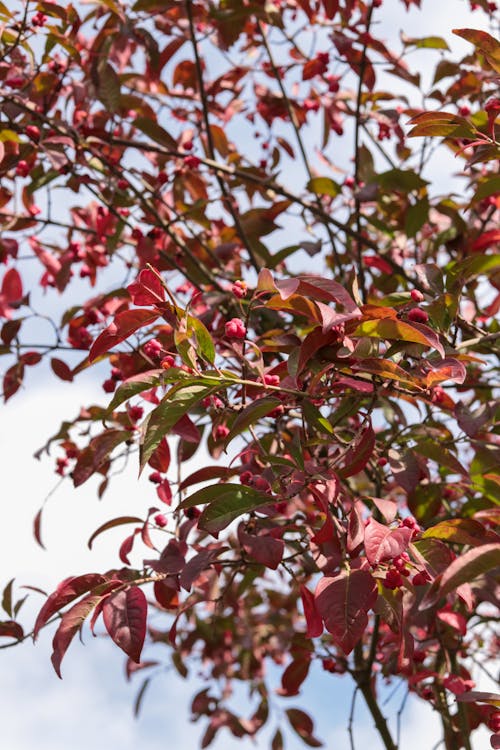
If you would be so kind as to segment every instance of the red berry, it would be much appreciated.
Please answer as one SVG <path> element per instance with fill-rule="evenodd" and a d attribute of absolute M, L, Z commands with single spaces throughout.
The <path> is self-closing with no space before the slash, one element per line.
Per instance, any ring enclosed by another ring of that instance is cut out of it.
<path fill-rule="evenodd" d="M 413 301 L 418 303 L 423 301 L 424 300 L 424 296 L 419 290 L 413 289 L 410 294 L 411 298 Z"/>
<path fill-rule="evenodd" d="M 33 125 L 28 125 L 25 130 L 26 135 L 30 138 L 35 141 L 38 141 L 40 137 L 40 130 L 37 126 Z"/>
<path fill-rule="evenodd" d="M 500 732 L 500 711 L 496 711 L 489 717 L 488 722 L 488 727 L 494 732 Z"/>
<path fill-rule="evenodd" d="M 128 188 L 129 184 L 127 180 L 123 178 L 120 178 L 117 183 L 118 188 L 121 190 L 125 190 Z"/>
<path fill-rule="evenodd" d="M 408 319 L 413 322 L 420 323 L 427 323 L 429 317 L 426 311 L 422 310 L 423 309 L 417 307 L 409 311 L 408 315 Z"/>
<path fill-rule="evenodd" d="M 154 518 L 155 522 L 159 527 L 163 528 L 168 524 L 168 520 L 164 514 L 158 513 Z"/>
<path fill-rule="evenodd" d="M 116 383 L 115 380 L 111 379 L 106 379 L 102 385 L 103 389 L 106 393 L 113 393 L 116 387 Z"/>
<path fill-rule="evenodd" d="M 141 406 L 135 405 L 129 407 L 128 412 L 131 421 L 135 422 L 142 418 L 143 414 L 144 414 L 144 410 Z"/>
<path fill-rule="evenodd" d="M 29 174 L 30 170 L 30 168 L 28 164 L 25 160 L 21 160 L 17 163 L 16 168 L 16 173 L 18 176 L 25 177 Z"/>
<path fill-rule="evenodd" d="M 158 174 L 157 179 L 158 183 L 161 185 L 165 184 L 168 180 L 168 176 L 164 171 L 160 171 Z"/>
<path fill-rule="evenodd" d="M 162 481 L 162 477 L 160 473 L 161 472 L 155 471 L 150 474 L 148 478 L 152 483 L 156 484 L 160 484 Z"/>
<path fill-rule="evenodd" d="M 171 355 L 167 355 L 161 360 L 160 365 L 163 369 L 167 369 L 171 368 L 174 364 L 175 362 L 175 358 Z"/>
<path fill-rule="evenodd" d="M 403 584 L 403 579 L 400 573 L 392 568 L 387 571 L 386 576 L 383 582 L 384 587 L 393 590 L 399 587 Z"/>
<path fill-rule="evenodd" d="M 194 169 L 198 167 L 201 163 L 201 161 L 197 156 L 193 155 L 188 155 L 184 157 L 184 162 L 186 166 L 192 169 Z"/>

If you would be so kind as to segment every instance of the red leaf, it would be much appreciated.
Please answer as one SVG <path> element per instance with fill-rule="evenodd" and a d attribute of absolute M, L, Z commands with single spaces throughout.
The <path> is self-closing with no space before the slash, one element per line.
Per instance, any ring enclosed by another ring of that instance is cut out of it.
<path fill-rule="evenodd" d="M 23 364 L 27 366 L 34 366 L 40 362 L 42 358 L 39 352 L 32 351 L 28 351 L 21 356 L 19 361 Z"/>
<path fill-rule="evenodd" d="M 179 580 L 180 585 L 187 591 L 190 591 L 193 583 L 197 580 L 201 573 L 209 567 L 216 556 L 218 552 L 208 549 L 202 549 L 199 553 L 189 560 L 182 570 Z"/>
<path fill-rule="evenodd" d="M 73 380 L 73 376 L 71 368 L 63 361 L 57 358 L 51 358 L 51 367 L 56 376 L 60 378 L 61 380 L 70 382 Z"/>
<path fill-rule="evenodd" d="M 200 431 L 190 418 L 188 414 L 184 414 L 172 427 L 172 431 L 188 443 L 199 443 L 201 439 Z"/>
<path fill-rule="evenodd" d="M 324 621 L 326 629 L 330 632 L 336 644 L 341 648 L 345 655 L 349 654 L 364 633 L 368 620 L 368 611 L 375 603 L 377 596 L 377 585 L 372 575 L 366 570 L 344 570 L 335 577 L 325 577 L 321 579 L 316 589 L 315 598 L 317 609 Z"/>
<path fill-rule="evenodd" d="M 101 574 L 87 574 L 76 577 L 71 577 L 64 580 L 59 584 L 57 588 L 48 598 L 38 614 L 33 631 L 33 637 L 36 639 L 40 630 L 52 616 L 65 606 L 78 597 L 102 584 L 106 583 L 106 579 Z"/>
<path fill-rule="evenodd" d="M 79 486 L 89 479 L 108 459 L 115 448 L 129 438 L 133 434 L 129 431 L 120 429 L 109 429 L 93 438 L 90 442 L 88 446 L 80 455 L 71 476 L 75 487 Z"/>
<path fill-rule="evenodd" d="M 134 662 L 139 663 L 146 632 L 147 604 L 146 598 L 142 590 L 136 586 L 113 594 L 106 599 L 103 606 L 103 618 L 106 629 L 113 640 Z"/>
<path fill-rule="evenodd" d="M 104 595 L 89 594 L 76 604 L 64 614 L 62 618 L 53 640 L 53 652 L 51 658 L 52 663 L 58 676 L 62 679 L 60 668 L 62 660 L 72 640 L 83 624 L 87 617 L 99 603 Z"/>
<path fill-rule="evenodd" d="M 168 442 L 164 437 L 149 459 L 148 464 L 154 469 L 162 473 L 167 472 L 170 465 L 170 452 Z"/>
<path fill-rule="evenodd" d="M 3 380 L 3 395 L 6 403 L 18 390 L 23 382 L 24 370 L 24 366 L 20 361 L 12 366 L 5 372 Z"/>
<path fill-rule="evenodd" d="M 151 270 L 145 269 L 140 272 L 137 281 L 129 285 L 127 289 L 131 296 L 134 304 L 138 306 L 142 306 L 157 305 L 163 303 L 165 299 L 165 291 L 161 282 L 157 275 Z"/>
<path fill-rule="evenodd" d="M 11 637 L 20 640 L 24 637 L 24 632 L 22 626 L 14 621 L 10 620 L 8 621 L 0 622 L 0 637 Z"/>
<path fill-rule="evenodd" d="M 405 527 L 400 527 L 393 529 L 378 522 L 371 517 L 365 529 L 365 548 L 367 558 L 371 565 L 376 565 L 384 561 L 392 559 L 406 551 L 410 542 L 413 533 L 412 529 Z"/>
<path fill-rule="evenodd" d="M 287 666 L 281 680 L 282 687 L 277 691 L 279 695 L 290 697 L 298 694 L 300 687 L 306 678 L 310 668 L 310 658 L 295 659 Z"/>
<path fill-rule="evenodd" d="M 480 235 L 476 239 L 472 244 L 471 248 L 470 248 L 472 252 L 481 252 L 487 248 L 495 244 L 500 243 L 500 229 L 488 231 Z"/>
<path fill-rule="evenodd" d="M 168 580 L 163 580 L 154 582 L 154 595 L 157 601 L 164 609 L 171 610 L 177 609 L 179 602 L 177 589 L 169 584 Z"/>
<path fill-rule="evenodd" d="M 2 282 L 1 293 L 9 304 L 16 302 L 22 299 L 23 295 L 23 290 L 21 277 L 16 269 L 12 268 L 7 271 Z"/>
<path fill-rule="evenodd" d="M 286 714 L 292 727 L 307 745 L 311 747 L 321 747 L 322 743 L 315 738 L 312 733 L 314 729 L 313 721 L 308 714 L 301 710 L 292 708 L 286 710 Z"/>
<path fill-rule="evenodd" d="M 344 460 L 344 468 L 339 471 L 339 475 L 343 478 L 352 476 L 360 472 L 367 464 L 373 452 L 375 444 L 375 434 L 371 425 L 368 425 L 355 440 L 353 444 L 346 453 Z"/>
<path fill-rule="evenodd" d="M 246 533 L 242 524 L 238 529 L 238 538 L 245 552 L 258 562 L 275 571 L 282 560 L 284 549 L 284 543 L 282 539 L 275 539 L 268 534 L 260 535 L 255 535 Z"/>
<path fill-rule="evenodd" d="M 44 545 L 41 539 L 41 518 L 42 514 L 43 506 L 37 513 L 34 519 L 33 524 L 33 532 L 35 539 L 39 546 L 45 549 Z"/>
<path fill-rule="evenodd" d="M 307 626 L 306 634 L 308 638 L 312 638 L 320 636 L 323 632 L 323 622 L 321 616 L 317 610 L 314 596 L 305 585 L 300 585 L 300 593 L 304 610 Z"/>
<path fill-rule="evenodd" d="M 332 20 L 337 12 L 339 7 L 339 0 L 322 0 L 324 9 L 325 10 L 325 14 L 328 19 Z"/>
<path fill-rule="evenodd" d="M 130 565 L 130 561 L 128 557 L 129 553 L 132 551 L 134 540 L 136 535 L 140 530 L 136 529 L 133 534 L 125 538 L 125 539 L 120 546 L 119 551 L 119 557 L 122 562 L 127 565 Z"/>
<path fill-rule="evenodd" d="M 159 317 L 159 313 L 143 309 L 136 310 L 126 310 L 117 314 L 112 322 L 97 338 L 93 343 L 89 352 L 89 362 L 92 362 L 100 356 L 104 354 L 118 344 L 123 341 L 140 328 L 148 325 L 152 323 Z"/>

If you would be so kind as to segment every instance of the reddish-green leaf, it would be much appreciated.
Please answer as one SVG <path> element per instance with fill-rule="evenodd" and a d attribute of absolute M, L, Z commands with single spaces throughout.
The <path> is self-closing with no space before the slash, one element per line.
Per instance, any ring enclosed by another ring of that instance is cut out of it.
<path fill-rule="evenodd" d="M 474 546 L 478 546 L 484 543 L 486 532 L 485 527 L 480 523 L 472 519 L 464 518 L 451 518 L 435 525 L 429 528 L 422 534 L 422 538 L 433 538 L 440 539 L 447 542 Z"/>
<path fill-rule="evenodd" d="M 92 362 L 126 339 L 137 330 L 151 324 L 159 317 L 159 313 L 144 309 L 135 309 L 121 312 L 116 315 L 113 322 L 102 332 L 92 344 L 88 357 L 90 362 Z"/>
<path fill-rule="evenodd" d="M 186 384 L 182 383 L 171 388 L 162 401 L 143 423 L 143 431 L 140 449 L 140 466 L 142 470 L 149 459 L 158 446 L 165 435 L 187 414 L 189 410 L 207 396 L 219 390 L 221 386 L 190 382 Z"/>
<path fill-rule="evenodd" d="M 62 618 L 53 640 L 53 652 L 51 658 L 52 663 L 58 676 L 62 678 L 61 671 L 60 671 L 62 660 L 71 642 L 76 634 L 81 628 L 85 620 L 103 598 L 103 594 L 89 594 L 67 611 Z"/>
<path fill-rule="evenodd" d="M 441 580 L 439 592 L 442 597 L 454 590 L 463 583 L 469 583 L 482 574 L 489 572 L 500 566 L 500 543 L 493 543 L 480 546 L 470 550 L 454 560 L 444 572 Z"/>
<path fill-rule="evenodd" d="M 251 426 L 258 422 L 262 418 L 266 416 L 278 406 L 282 403 L 280 400 L 274 397 L 264 397 L 251 402 L 239 413 L 231 427 L 231 429 L 225 440 L 226 448 L 232 440 L 238 435 L 246 431 Z"/>
<path fill-rule="evenodd" d="M 126 430 L 116 429 L 110 429 L 97 436 L 91 440 L 87 448 L 80 454 L 72 474 L 73 481 L 76 488 L 89 479 L 109 458 L 115 448 L 130 438 L 132 433 Z"/>
<path fill-rule="evenodd" d="M 134 662 L 139 663 L 146 632 L 147 606 L 146 598 L 142 590 L 136 586 L 115 593 L 106 598 L 102 608 L 104 625 L 113 640 Z"/>
<path fill-rule="evenodd" d="M 128 378 L 122 382 L 115 392 L 112 400 L 108 407 L 110 413 L 123 403 L 133 397 L 158 385 L 161 381 L 161 377 L 165 371 L 161 369 L 154 369 Z"/>
<path fill-rule="evenodd" d="M 359 324 L 352 335 L 358 337 L 365 336 L 383 339 L 404 341 L 418 343 L 436 349 L 444 358 L 444 350 L 437 335 L 432 329 L 425 325 L 413 323 L 411 324 L 400 320 L 389 318 L 382 318 L 384 319 L 366 320 Z"/>
<path fill-rule="evenodd" d="M 109 529 L 119 526 L 127 524 L 136 523 L 143 523 L 143 519 L 139 517 L 133 516 L 121 516 L 106 522 L 96 529 L 93 533 L 86 544 L 90 550 L 94 541 L 98 536 Z"/>
<path fill-rule="evenodd" d="M 61 582 L 57 588 L 48 598 L 38 614 L 33 631 L 33 637 L 36 639 L 40 630 L 53 615 L 72 601 L 87 592 L 105 583 L 106 579 L 101 574 L 87 574 L 68 578 Z"/>

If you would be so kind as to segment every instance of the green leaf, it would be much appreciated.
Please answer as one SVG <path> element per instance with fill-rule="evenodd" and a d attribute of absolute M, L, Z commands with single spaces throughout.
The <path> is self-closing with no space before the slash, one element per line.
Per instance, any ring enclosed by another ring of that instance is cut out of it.
<path fill-rule="evenodd" d="M 249 427 L 281 404 L 280 399 L 273 397 L 263 397 L 252 402 L 245 407 L 238 415 L 233 424 L 224 444 L 226 448 L 232 440 L 238 435 L 246 431 Z"/>
<path fill-rule="evenodd" d="M 199 519 L 198 524 L 199 528 L 215 535 L 225 528 L 234 520 L 244 514 L 255 510 L 272 502 L 272 498 L 268 495 L 243 485 L 229 483 L 213 485 L 199 490 L 181 503 L 178 508 L 182 509 L 208 504 Z"/>
<path fill-rule="evenodd" d="M 335 198 L 341 191 L 340 185 L 330 178 L 326 177 L 312 177 L 307 184 L 307 189 L 317 195 L 327 195 Z"/>
<path fill-rule="evenodd" d="M 158 385 L 161 381 L 161 376 L 166 372 L 161 369 L 156 369 L 133 376 L 122 382 L 116 391 L 108 407 L 108 412 L 110 413 L 123 403 L 138 394 L 148 390 Z"/>
<path fill-rule="evenodd" d="M 188 325 L 193 329 L 197 345 L 196 349 L 198 356 L 200 356 L 211 364 L 214 364 L 215 358 L 215 348 L 212 337 L 202 321 L 194 317 L 190 316 L 188 318 Z"/>
<path fill-rule="evenodd" d="M 120 103 L 120 80 L 114 68 L 108 63 L 98 70 L 98 84 L 97 93 L 100 100 L 110 112 L 115 112 L 119 109 Z"/>
<path fill-rule="evenodd" d="M 372 181 L 378 184 L 386 190 L 395 190 L 403 192 L 409 192 L 414 190 L 418 190 L 428 185 L 428 181 L 424 180 L 415 172 L 411 170 L 393 169 L 375 176 Z"/>
<path fill-rule="evenodd" d="M 441 37 L 435 36 L 430 36 L 418 38 L 409 38 L 402 34 L 402 41 L 405 46 L 413 46 L 417 48 L 442 49 L 449 50 L 449 47 L 445 40 Z"/>
<path fill-rule="evenodd" d="M 306 420 L 309 425 L 315 428 L 322 433 L 333 434 L 334 430 L 331 424 L 321 413 L 318 408 L 309 401 L 305 400 L 302 407 L 303 413 Z"/>
<path fill-rule="evenodd" d="M 147 462 L 164 437 L 185 414 L 202 399 L 218 391 L 223 387 L 222 383 L 209 385 L 205 383 L 191 381 L 187 384 L 183 383 L 172 387 L 159 404 L 150 414 L 143 423 L 143 433 L 140 448 L 140 471 L 142 471 Z"/>
<path fill-rule="evenodd" d="M 141 117 L 134 119 L 134 126 L 153 140 L 170 150 L 177 151 L 177 144 L 173 137 L 156 122 L 145 117 Z"/>
<path fill-rule="evenodd" d="M 471 201 L 471 205 L 472 205 L 492 195 L 500 193 L 500 175 L 494 175 L 480 182 L 479 183 L 476 191 Z"/>

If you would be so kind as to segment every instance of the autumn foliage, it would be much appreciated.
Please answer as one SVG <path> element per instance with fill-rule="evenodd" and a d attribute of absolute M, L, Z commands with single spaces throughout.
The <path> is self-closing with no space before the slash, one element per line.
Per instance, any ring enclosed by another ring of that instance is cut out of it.
<path fill-rule="evenodd" d="M 272 660 L 282 669 L 280 696 L 297 697 L 314 661 L 335 678 L 347 674 L 365 699 L 385 749 L 400 747 L 377 701 L 377 681 L 395 679 L 441 715 L 446 750 L 470 749 L 472 732 L 483 723 L 491 727 L 493 748 L 500 745 L 496 695 L 474 692 L 473 666 L 496 658 L 498 643 L 494 630 L 499 563 L 498 314 L 500 308 L 499 41 L 483 29 L 457 29 L 470 50 L 463 60 L 452 60 L 443 38 L 402 36 L 398 51 L 377 36 L 377 22 L 387 10 L 388 0 L 104 0 L 74 5 L 48 0 L 11 6 L 0 2 L 0 89 L 2 104 L 0 139 L 0 304 L 4 399 L 20 398 L 35 365 L 68 382 L 93 367 L 103 386 L 99 404 L 83 405 L 77 419 L 64 423 L 39 453 L 51 455 L 57 473 L 76 487 L 98 478 L 97 493 L 112 492 L 112 471 L 126 455 L 151 481 L 149 499 L 138 501 L 137 515 L 114 518 L 97 529 L 88 544 L 111 528 L 124 526 L 115 568 L 98 574 L 72 570 L 43 604 L 33 628 L 19 621 L 12 582 L 5 587 L 0 634 L 8 645 L 54 628 L 52 664 L 60 677 L 63 657 L 81 628 L 103 628 L 128 657 L 128 671 L 152 676 L 162 665 L 148 658 L 149 643 L 168 643 L 168 658 L 183 677 L 197 658 L 203 660 L 210 684 L 192 700 L 193 718 L 205 717 L 203 748 L 225 727 L 234 737 L 253 736 L 272 719 L 265 665 Z M 75 302 L 46 328 L 44 314 L 32 300 L 35 286 L 51 299 L 72 288 Z M 294 705 L 285 710 L 289 727 L 311 747 L 319 746 L 309 714 Z M 231 683 L 247 683 L 255 709 L 240 717 L 231 704 Z M 426 54 L 434 69 L 431 88 L 424 91 L 410 52 Z M 449 195 L 434 189 L 435 160 L 449 165 Z M 477 12 L 495 22 L 495 3 L 478 1 Z M 283 748 L 285 727 L 275 728 L 272 750 Z M 141 547 L 142 567 L 132 567 L 129 555 Z M 42 543 L 38 513 L 34 536 Z"/>

